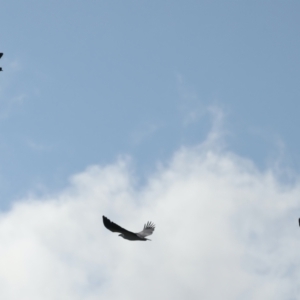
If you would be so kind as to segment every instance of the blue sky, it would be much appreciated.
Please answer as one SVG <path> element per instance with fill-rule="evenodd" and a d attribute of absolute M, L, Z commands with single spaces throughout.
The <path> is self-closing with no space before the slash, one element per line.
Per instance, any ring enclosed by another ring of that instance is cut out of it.
<path fill-rule="evenodd" d="M 265 166 L 268 156 L 277 156 L 279 140 L 285 145 L 290 167 L 299 170 L 298 138 L 299 114 L 299 3 L 295 1 L 191 1 L 187 2 L 177 1 L 87 1 L 6 1 L 2 4 L 1 33 L 1 51 L 5 53 L 0 63 L 5 71 L 1 74 L 1 185 L 1 206 L 5 207 L 7 203 L 40 185 L 50 189 L 62 187 L 70 175 L 83 169 L 91 164 L 101 164 L 114 161 L 118 155 L 132 155 L 140 177 L 152 170 L 156 161 L 165 160 L 182 145 L 194 145 L 202 141 L 211 125 L 207 108 L 214 105 L 225 111 L 228 134 L 227 144 L 236 152 L 251 158 L 260 166 Z"/>
<path fill-rule="evenodd" d="M 204 285 L 193 291 L 194 297 L 186 293 L 188 284 L 169 298 L 180 297 L 218 299 L 224 294 L 229 299 L 243 299 L 244 292 L 252 290 L 248 299 L 284 299 L 289 291 L 291 298 L 300 291 L 290 289 L 299 278 L 291 271 L 293 259 L 297 269 L 300 263 L 291 249 L 282 259 L 280 271 L 289 273 L 288 283 L 276 286 L 276 282 L 287 282 L 278 275 L 272 260 L 280 257 L 287 232 L 276 224 L 294 226 L 290 220 L 297 220 L 299 213 L 299 137 L 300 60 L 299 19 L 300 3 L 296 1 L 71 1 L 18 1 L 13 0 L 1 2 L 0 37 L 0 51 L 5 53 L 0 62 L 3 71 L 0 76 L 0 206 L 2 212 L 0 234 L 12 233 L 6 248 L 0 248 L 4 257 L 17 244 L 24 250 L 24 261 L 32 257 L 26 251 L 28 244 L 41 259 L 41 265 L 47 268 L 48 256 L 44 253 L 56 253 L 58 258 L 65 257 L 71 248 L 86 242 L 85 253 L 74 253 L 74 262 L 48 259 L 64 274 L 71 275 L 64 299 L 81 299 L 76 292 L 76 285 L 81 286 L 80 294 L 89 299 L 112 299 L 114 286 L 120 285 L 106 271 L 114 260 L 103 249 L 107 262 L 99 261 L 93 251 L 106 239 L 111 248 L 116 240 L 95 230 L 95 223 L 100 229 L 102 213 L 135 227 L 148 219 L 160 221 L 162 233 L 168 234 L 164 218 L 177 229 L 177 220 L 181 220 L 181 206 L 185 208 L 183 187 L 190 190 L 185 200 L 194 210 L 191 219 L 196 223 L 203 212 L 225 221 L 224 229 L 213 241 L 201 233 L 207 244 L 218 248 L 215 241 L 225 235 L 238 249 L 238 255 L 229 246 L 220 254 L 221 280 L 226 280 L 227 254 L 236 268 L 236 278 L 243 278 L 235 294 L 231 294 L 220 286 L 220 296 Z M 28 299 L 47 299 L 37 291 L 23 291 L 27 279 L 17 281 L 13 267 L 9 281 L 14 286 L 19 283 L 22 296 L 28 292 Z M 189 253 L 201 270 L 206 259 L 215 260 L 209 245 L 199 261 L 196 253 Z M 162 251 L 170 246 L 158 236 L 159 245 L 154 256 L 159 261 L 167 258 L 168 254 Z M 43 284 L 53 283 L 53 290 L 59 292 L 61 287 L 56 281 L 56 268 Z M 181 280 L 179 268 L 174 274 L 165 273 L 171 287 Z M 186 271 L 187 279 L 196 277 L 193 269 L 190 273 L 190 262 L 182 261 L 179 266 Z M 298 235 L 293 229 L 288 237 L 291 248 L 296 248 Z M 80 224 L 86 234 L 95 238 L 93 242 L 75 234 Z M 273 225 L 279 230 L 280 247 L 276 244 L 276 236 L 267 237 Z M 138 268 L 131 257 L 134 271 L 128 280 L 138 280 Z M 30 222 L 18 239 L 20 220 Z M 203 270 L 203 278 L 219 274 L 215 264 L 212 272 Z M 56 232 L 65 227 L 71 243 L 58 246 L 65 238 L 64 231 Z M 8 291 L 0 298 L 17 299 L 21 297 Z M 168 215 L 166 205 L 174 205 L 177 216 Z M 109 288 L 104 291 L 96 283 L 104 278 Z M 128 299 L 140 299 L 142 295 L 128 292 Z M 252 262 L 266 265 L 264 270 L 250 266 Z M 80 269 L 80 276 L 72 278 L 75 265 Z M 128 254 L 132 249 L 126 243 L 120 248 Z M 90 266 L 91 262 L 101 269 L 101 276 Z M 268 247 L 277 249 L 268 260 Z M 184 253 L 185 249 L 173 241 L 172 245 Z M 122 256 L 120 265 L 126 267 L 126 256 Z M 202 250 L 203 241 L 200 237 L 197 249 Z M 37 281 L 33 273 L 31 284 L 36 287 Z M 180 252 L 175 252 L 173 259 L 180 259 Z M 213 188 L 220 183 L 220 194 Z M 124 210 L 130 217 L 130 221 L 122 214 Z M 54 292 L 49 299 L 59 299 Z M 236 233 L 233 224 L 242 229 Z M 251 219 L 257 219 L 259 224 L 252 224 Z M 87 216 L 96 222 L 90 225 Z M 155 275 L 148 280 L 155 284 Z M 249 210 L 240 208 L 242 202 Z M 219 211 L 218 207 L 224 208 L 224 215 Z M 245 216 L 245 224 L 238 215 Z M 24 262 L 24 273 L 29 270 Z M 93 284 L 89 284 L 88 278 L 93 278 Z M 198 189 L 199 181 L 204 191 Z M 54 239 L 43 240 L 48 235 Z M 226 200 L 222 201 L 222 190 Z M 148 204 L 152 196 L 154 203 Z M 148 208 L 154 215 L 147 214 Z"/>

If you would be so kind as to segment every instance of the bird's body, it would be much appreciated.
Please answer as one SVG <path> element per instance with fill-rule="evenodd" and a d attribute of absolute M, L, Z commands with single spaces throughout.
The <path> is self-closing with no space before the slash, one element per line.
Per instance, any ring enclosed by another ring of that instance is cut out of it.
<path fill-rule="evenodd" d="M 3 53 L 0 53 L 0 59 L 3 55 Z M 0 71 L 2 71 L 2 68 L 0 66 Z"/>
<path fill-rule="evenodd" d="M 147 222 L 144 226 L 144 227 L 143 231 L 136 233 L 134 233 L 125 229 L 121 227 L 115 223 L 110 221 L 109 219 L 104 216 L 103 217 L 103 222 L 105 227 L 109 230 L 113 232 L 120 232 L 119 236 L 123 237 L 125 239 L 132 241 L 145 241 L 150 240 L 145 237 L 152 234 L 155 228 L 155 225 L 151 222 Z"/>

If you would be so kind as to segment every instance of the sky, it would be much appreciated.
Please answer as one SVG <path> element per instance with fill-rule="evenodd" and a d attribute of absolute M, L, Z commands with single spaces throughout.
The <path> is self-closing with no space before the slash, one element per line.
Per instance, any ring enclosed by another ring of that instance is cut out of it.
<path fill-rule="evenodd" d="M 296 1 L 88 1 L 5 1 L 1 3 L 0 52 L 5 53 L 0 61 L 3 71 L 0 75 L 0 298 L 11 300 L 28 299 L 182 299 L 285 299 L 294 300 L 298 298 L 300 233 L 297 221 L 300 214 L 299 96 L 300 62 L 299 17 L 300 3 Z M 145 221 L 153 221 L 157 226 L 150 243 L 129 242 L 106 230 L 102 223 L 102 214 L 129 230 L 140 231 Z"/>

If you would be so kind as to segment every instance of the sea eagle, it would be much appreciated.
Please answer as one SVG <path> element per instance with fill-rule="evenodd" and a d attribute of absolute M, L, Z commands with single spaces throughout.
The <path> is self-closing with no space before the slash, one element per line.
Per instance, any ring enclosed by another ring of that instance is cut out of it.
<path fill-rule="evenodd" d="M 144 226 L 144 227 L 143 231 L 136 233 L 131 232 L 110 221 L 109 219 L 104 216 L 103 217 L 103 222 L 105 227 L 109 230 L 113 232 L 120 232 L 119 236 L 123 237 L 125 239 L 132 241 L 146 241 L 151 239 L 144 238 L 147 236 L 152 234 L 155 228 L 155 225 L 151 222 L 147 222 Z"/>

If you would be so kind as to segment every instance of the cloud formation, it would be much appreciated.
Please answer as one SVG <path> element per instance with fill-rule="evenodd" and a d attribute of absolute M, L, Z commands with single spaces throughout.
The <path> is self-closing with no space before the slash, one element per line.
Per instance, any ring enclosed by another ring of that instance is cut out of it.
<path fill-rule="evenodd" d="M 137 186 L 129 161 L 121 159 L 109 166 L 92 166 L 83 172 L 72 177 L 69 186 L 58 194 L 37 198 L 31 196 L 16 203 L 9 212 L 2 212 L 0 221 L 0 298 L 8 300 L 45 300 L 61 299 L 65 300 L 128 299 L 204 299 L 208 300 L 231 299 L 275 300 L 297 299 L 299 294 L 300 266 L 299 252 L 300 246 L 300 232 L 298 226 L 300 184 L 298 180 L 289 185 L 278 180 L 271 169 L 260 171 L 251 161 L 216 147 L 209 140 L 196 147 L 179 149 L 168 163 L 158 168 L 143 187 Z M 102 214 L 131 231 L 140 231 L 147 220 L 152 221 L 158 225 L 150 242 L 132 242 L 124 240 L 103 227 Z"/>

